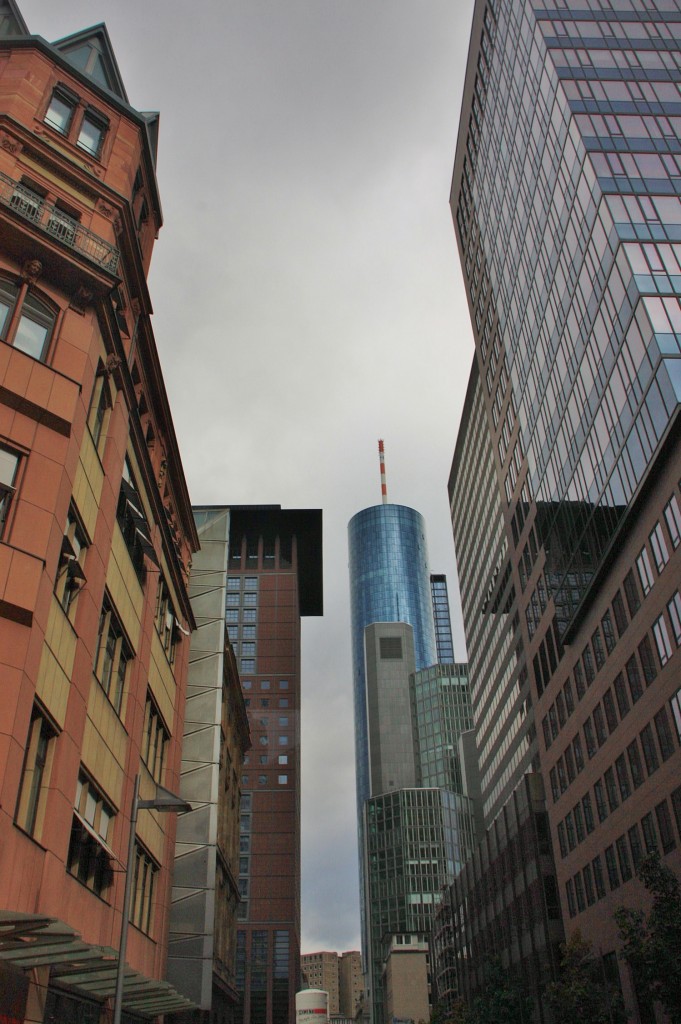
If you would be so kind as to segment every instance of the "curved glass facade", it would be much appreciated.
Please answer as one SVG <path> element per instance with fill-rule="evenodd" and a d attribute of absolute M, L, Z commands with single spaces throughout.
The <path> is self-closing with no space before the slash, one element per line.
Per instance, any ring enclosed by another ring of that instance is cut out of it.
<path fill-rule="evenodd" d="M 392 504 L 384 504 L 362 510 L 351 519 L 348 526 L 355 725 L 357 796 L 360 815 L 363 803 L 370 795 L 369 786 L 364 647 L 364 631 L 366 626 L 376 622 L 406 622 L 413 627 L 415 664 L 417 670 L 433 665 L 437 660 L 424 519 L 420 513 L 408 507 Z"/>

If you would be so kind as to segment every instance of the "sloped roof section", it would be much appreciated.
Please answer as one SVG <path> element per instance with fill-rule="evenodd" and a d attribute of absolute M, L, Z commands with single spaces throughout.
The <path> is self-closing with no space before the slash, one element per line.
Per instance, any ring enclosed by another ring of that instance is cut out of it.
<path fill-rule="evenodd" d="M 103 22 L 90 28 L 68 36 L 54 42 L 52 46 L 80 71 L 102 87 L 108 90 L 127 103 L 129 102 L 106 27 Z M 12 2 L 12 0 L 0 0 L 0 5 L 4 2 Z"/>
<path fill-rule="evenodd" d="M 141 113 L 146 122 L 147 131 L 154 167 L 156 167 L 157 161 L 158 147 L 159 125 L 160 116 L 159 112 L 149 112 L 145 111 Z"/>
<path fill-rule="evenodd" d="M 0 38 L 5 38 L 26 35 L 30 35 L 29 31 L 16 3 L 12 0 L 0 0 Z"/>

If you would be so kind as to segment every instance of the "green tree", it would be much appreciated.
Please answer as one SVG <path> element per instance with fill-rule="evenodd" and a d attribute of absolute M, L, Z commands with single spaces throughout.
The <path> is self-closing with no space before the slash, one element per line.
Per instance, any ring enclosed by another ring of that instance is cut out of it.
<path fill-rule="evenodd" d="M 594 956 L 591 942 L 582 939 L 580 931 L 576 930 L 561 948 L 560 980 L 549 985 L 546 991 L 546 999 L 553 1013 L 555 1024 L 575 1024 L 576 1020 L 582 1024 L 625 1024 L 625 1016 L 620 993 L 606 977 L 601 959 Z"/>
<path fill-rule="evenodd" d="M 432 1011 L 429 1024 L 467 1024 L 467 1009 L 465 1003 L 460 999 L 456 999 L 453 1004 L 451 1010 L 448 1010 L 444 1002 L 439 1002 L 435 1005 Z"/>
<path fill-rule="evenodd" d="M 482 994 L 473 1001 L 465 1016 L 465 1024 L 532 1024 L 533 1016 L 533 1000 L 526 995 L 518 978 L 504 969 L 499 960 L 495 959 L 489 964 L 489 970 Z"/>
<path fill-rule="evenodd" d="M 655 852 L 642 860 L 637 870 L 637 875 L 652 897 L 652 906 L 647 918 L 643 911 L 621 907 L 614 913 L 623 944 L 622 955 L 630 965 L 639 995 L 661 1003 L 673 1024 L 681 1024 L 681 886 L 675 874 L 661 862 L 659 854 Z"/>

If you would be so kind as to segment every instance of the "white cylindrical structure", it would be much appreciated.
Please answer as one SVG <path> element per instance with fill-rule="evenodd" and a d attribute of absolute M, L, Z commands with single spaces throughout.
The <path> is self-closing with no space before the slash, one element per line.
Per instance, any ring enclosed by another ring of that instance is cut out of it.
<path fill-rule="evenodd" d="M 301 990 L 296 995 L 296 1024 L 329 1024 L 329 1014 L 328 1010 L 329 998 L 328 992 L 316 989 Z"/>

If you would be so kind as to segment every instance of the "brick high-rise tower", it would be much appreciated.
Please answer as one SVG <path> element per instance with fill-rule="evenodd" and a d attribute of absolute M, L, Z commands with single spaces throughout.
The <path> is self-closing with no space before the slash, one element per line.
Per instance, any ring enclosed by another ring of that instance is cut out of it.
<path fill-rule="evenodd" d="M 284 510 L 277 506 L 231 506 L 230 515 L 229 560 L 226 601 L 227 630 L 236 655 L 250 726 L 252 749 L 247 756 L 242 779 L 239 884 L 241 902 L 238 909 L 236 982 L 241 998 L 239 1019 L 245 1024 L 288 1024 L 295 1016 L 295 993 L 300 987 L 300 724 L 301 688 L 300 644 L 301 616 L 322 614 L 322 516 L 319 510 Z"/>

